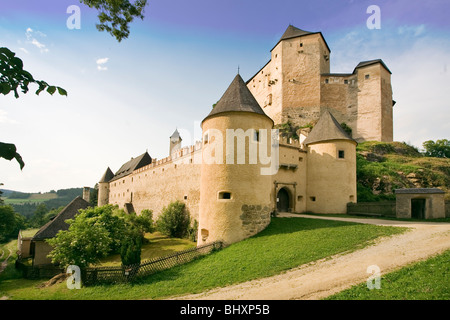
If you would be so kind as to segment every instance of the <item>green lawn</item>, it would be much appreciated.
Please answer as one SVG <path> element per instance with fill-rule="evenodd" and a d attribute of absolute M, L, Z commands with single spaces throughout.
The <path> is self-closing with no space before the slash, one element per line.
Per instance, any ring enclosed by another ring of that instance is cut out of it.
<path fill-rule="evenodd" d="M 183 265 L 153 275 L 134 284 L 116 285 L 106 285 L 83 288 L 79 290 L 69 290 L 64 283 L 49 288 L 41 289 L 35 288 L 41 281 L 17 280 L 3 280 L 0 284 L 0 296 L 5 295 L 14 299 L 158 299 L 175 295 L 201 292 L 205 290 L 274 275 L 303 264 L 337 254 L 362 248 L 372 243 L 377 237 L 388 236 L 404 232 L 406 228 L 385 227 L 327 220 L 299 218 L 273 218 L 271 223 L 264 231 L 253 237 L 230 246 L 222 250 Z"/>
<path fill-rule="evenodd" d="M 410 265 L 399 270 L 382 276 L 380 283 L 380 289 L 368 289 L 367 283 L 363 283 L 346 290 L 327 298 L 327 300 L 450 300 L 450 249 L 442 254 L 427 260 Z"/>
<path fill-rule="evenodd" d="M 152 233 L 153 234 L 147 233 L 144 237 L 149 240 L 149 243 L 143 245 L 141 252 L 141 261 L 147 260 L 175 253 L 181 251 L 196 247 L 196 243 L 186 239 L 170 238 L 167 237 L 158 232 Z M 120 266 L 121 262 L 120 255 L 116 254 L 117 255 L 112 255 L 106 258 L 101 260 L 101 266 Z"/>

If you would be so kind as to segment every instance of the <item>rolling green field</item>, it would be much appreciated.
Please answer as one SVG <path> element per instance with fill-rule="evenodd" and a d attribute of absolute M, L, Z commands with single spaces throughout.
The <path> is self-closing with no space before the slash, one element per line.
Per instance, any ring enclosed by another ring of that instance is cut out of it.
<path fill-rule="evenodd" d="M 64 282 L 47 288 L 36 288 L 42 281 L 34 281 L 14 278 L 6 279 L 0 279 L 0 296 L 6 296 L 11 299 L 109 299 L 160 299 L 176 295 L 197 293 L 210 289 L 270 276 L 275 275 L 300 265 L 341 253 L 354 251 L 373 243 L 375 239 L 405 232 L 406 228 L 387 227 L 327 220 L 299 218 L 273 218 L 271 224 L 262 232 L 255 236 L 183 265 L 147 277 L 134 284 L 112 285 L 103 285 L 92 287 L 87 287 L 77 290 L 69 290 Z"/>

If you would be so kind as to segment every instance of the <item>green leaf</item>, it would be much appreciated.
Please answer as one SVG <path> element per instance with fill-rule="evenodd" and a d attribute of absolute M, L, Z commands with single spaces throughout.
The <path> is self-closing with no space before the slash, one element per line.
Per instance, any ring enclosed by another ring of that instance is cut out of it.
<path fill-rule="evenodd" d="M 55 93 L 56 89 L 56 87 L 54 86 L 50 86 L 47 88 L 47 92 L 52 95 Z"/>
<path fill-rule="evenodd" d="M 65 89 L 58 87 L 57 88 L 57 89 L 60 95 L 68 96 L 67 95 L 67 91 Z"/>

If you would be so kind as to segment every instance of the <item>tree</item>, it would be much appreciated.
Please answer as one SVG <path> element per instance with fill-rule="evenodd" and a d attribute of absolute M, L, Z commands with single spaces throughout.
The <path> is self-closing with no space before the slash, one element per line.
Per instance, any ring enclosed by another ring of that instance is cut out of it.
<path fill-rule="evenodd" d="M 127 232 L 127 236 L 123 239 L 120 252 L 121 260 L 123 266 L 129 266 L 138 264 L 141 262 L 141 258 L 142 238 L 139 230 L 133 228 Z"/>
<path fill-rule="evenodd" d="M 25 226 L 25 219 L 21 215 L 17 214 L 11 206 L 0 205 L 0 242 L 3 242 L 13 237 L 17 237 L 19 230 Z"/>
<path fill-rule="evenodd" d="M 92 218 L 94 222 L 104 227 L 108 233 L 111 239 L 110 248 L 112 253 L 119 253 L 121 246 L 121 242 L 126 234 L 129 223 L 126 219 L 126 213 L 122 210 L 118 209 L 118 207 L 111 205 L 104 205 L 106 206 L 92 208 L 92 207 L 86 208 L 88 209 L 81 210 L 77 218 L 83 219 L 84 215 L 87 218 Z"/>
<path fill-rule="evenodd" d="M 76 265 L 80 267 L 86 267 L 92 264 L 98 263 L 100 259 L 107 256 L 110 252 L 110 245 L 112 241 L 109 233 L 104 226 L 97 222 L 96 217 L 88 217 L 84 215 L 68 221 L 70 225 L 68 230 L 64 231 L 59 231 L 56 237 L 46 240 L 53 248 L 49 255 L 53 263 L 57 263 L 64 267 L 71 265 Z"/>
<path fill-rule="evenodd" d="M 190 220 L 191 222 L 190 216 L 186 209 L 185 204 L 179 201 L 171 202 L 167 207 L 164 207 L 160 216 L 157 221 L 157 230 L 166 235 L 172 237 L 182 238 L 187 236 L 189 232 Z"/>
<path fill-rule="evenodd" d="M 151 210 L 145 209 L 141 211 L 141 215 L 136 217 L 135 226 L 143 233 L 150 233 L 154 232 L 155 229 L 153 219 L 153 211 Z"/>
<path fill-rule="evenodd" d="M 39 228 L 44 225 L 47 221 L 46 219 L 45 221 L 45 217 L 48 212 L 48 211 L 47 207 L 45 203 L 40 203 L 37 207 L 31 219 L 31 226 L 34 227 Z"/>
<path fill-rule="evenodd" d="M 423 146 L 425 150 L 424 155 L 428 157 L 450 158 L 450 141 L 446 139 L 442 139 L 440 140 L 434 141 L 430 140 L 423 142 Z"/>
<path fill-rule="evenodd" d="M 99 31 L 106 31 L 112 35 L 119 42 L 123 39 L 128 37 L 130 32 L 129 29 L 129 25 L 136 17 L 143 20 L 144 16 L 144 9 L 147 4 L 147 0 L 137 0 L 132 3 L 128 0 L 80 0 L 80 2 L 85 4 L 91 8 L 95 8 L 99 12 L 98 16 L 100 24 L 95 25 Z"/>

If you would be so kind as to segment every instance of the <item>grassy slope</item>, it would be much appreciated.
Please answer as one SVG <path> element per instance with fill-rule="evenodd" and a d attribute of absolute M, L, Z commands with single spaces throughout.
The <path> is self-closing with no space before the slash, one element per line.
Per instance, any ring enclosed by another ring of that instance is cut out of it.
<path fill-rule="evenodd" d="M 141 252 L 141 261 L 147 260 L 155 258 L 172 254 L 181 251 L 196 247 L 196 243 L 186 239 L 170 238 L 167 237 L 158 232 L 151 234 L 146 234 L 145 236 L 149 241 L 149 243 L 143 245 Z M 120 255 L 116 254 L 101 260 L 101 266 L 120 266 L 121 262 Z"/>
<path fill-rule="evenodd" d="M 368 201 L 391 200 L 395 200 L 394 190 L 398 188 L 412 188 L 421 187 L 425 188 L 436 187 L 440 188 L 447 192 L 447 197 L 450 197 L 450 160 L 442 158 L 424 157 L 414 148 L 403 143 L 397 142 L 389 143 L 368 141 L 368 142 L 360 143 L 357 148 L 357 168 L 358 190 L 358 202 Z"/>
<path fill-rule="evenodd" d="M 327 298 L 329 300 L 450 300 L 450 249 L 444 253 L 433 258 L 410 265 L 399 270 L 382 276 L 380 283 L 380 289 L 368 289 L 366 283 L 360 284 L 349 289 Z"/>
<path fill-rule="evenodd" d="M 194 261 L 188 264 L 170 269 L 151 276 L 138 283 L 131 285 L 100 286 L 84 288 L 80 290 L 68 290 L 64 283 L 46 289 L 37 289 L 36 285 L 43 281 L 15 280 L 5 280 L 0 283 L 0 295 L 6 295 L 14 299 L 134 299 L 149 298 L 156 299 L 176 295 L 201 292 L 205 290 L 277 274 L 300 265 L 340 253 L 354 250 L 364 247 L 380 236 L 387 236 L 401 232 L 406 229 L 315 219 L 293 218 L 274 218 L 268 228 L 256 236 L 232 245 L 224 249 Z"/>

